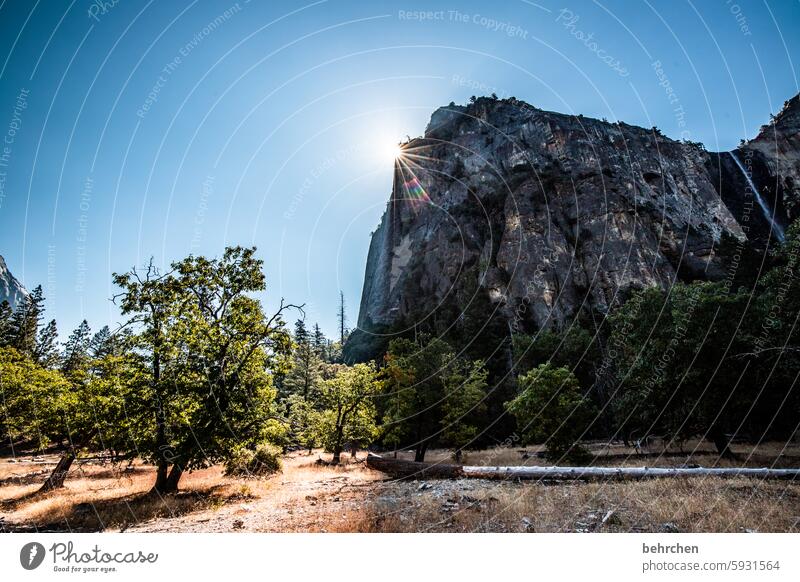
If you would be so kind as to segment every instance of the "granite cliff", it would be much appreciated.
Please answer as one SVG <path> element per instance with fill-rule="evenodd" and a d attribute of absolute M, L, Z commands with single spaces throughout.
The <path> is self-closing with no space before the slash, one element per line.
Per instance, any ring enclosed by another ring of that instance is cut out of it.
<path fill-rule="evenodd" d="M 28 295 L 27 291 L 24 287 L 11 273 L 8 269 L 4 259 L 1 255 L 0 257 L 0 304 L 4 301 L 8 301 L 12 308 L 15 308 L 24 297 Z"/>
<path fill-rule="evenodd" d="M 579 316 L 604 313 L 635 288 L 656 285 L 666 288 L 677 280 L 722 279 L 730 269 L 718 252 L 722 241 L 763 250 L 782 238 L 786 225 L 800 213 L 800 106 L 797 95 L 752 139 L 732 152 L 708 153 L 701 144 L 671 140 L 657 130 L 544 111 L 515 99 L 480 98 L 466 106 L 449 105 L 435 111 L 423 137 L 408 141 L 396 162 L 392 193 L 379 227 L 372 235 L 357 327 L 346 346 L 347 359 L 358 360 L 376 356 L 390 335 L 422 325 L 440 332 L 459 324 L 459 314 L 471 304 L 483 304 L 486 318 L 501 318 L 510 328 L 524 331 L 563 326 Z"/>

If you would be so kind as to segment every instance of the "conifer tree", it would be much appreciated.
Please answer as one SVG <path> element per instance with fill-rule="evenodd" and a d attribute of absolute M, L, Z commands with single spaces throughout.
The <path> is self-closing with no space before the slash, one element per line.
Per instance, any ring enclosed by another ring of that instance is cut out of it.
<path fill-rule="evenodd" d="M 60 358 L 57 342 L 58 336 L 56 320 L 52 320 L 39 332 L 34 357 L 35 361 L 45 368 L 50 369 L 57 368 Z"/>
<path fill-rule="evenodd" d="M 14 312 L 10 319 L 10 340 L 8 344 L 15 348 L 21 353 L 33 358 L 35 354 L 37 339 L 37 334 L 42 317 L 44 299 L 41 285 L 37 286 L 30 295 L 26 297 Z"/>
<path fill-rule="evenodd" d="M 91 331 L 87 321 L 83 320 L 78 327 L 70 335 L 67 341 L 64 345 L 64 355 L 61 370 L 65 373 L 69 373 L 83 368 L 88 365 L 89 357 L 89 350 L 91 339 Z"/>

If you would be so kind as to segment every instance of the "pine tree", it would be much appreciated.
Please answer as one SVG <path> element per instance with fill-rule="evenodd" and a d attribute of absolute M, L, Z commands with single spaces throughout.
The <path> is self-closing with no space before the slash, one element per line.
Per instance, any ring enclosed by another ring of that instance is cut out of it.
<path fill-rule="evenodd" d="M 327 341 L 319 325 L 315 322 L 312 343 L 313 347 L 319 357 L 324 361 L 328 361 L 327 354 Z"/>
<path fill-rule="evenodd" d="M 44 298 L 41 286 L 37 286 L 30 295 L 26 297 L 14 312 L 10 319 L 10 339 L 9 344 L 20 352 L 34 358 L 37 342 L 37 334 L 42 317 Z"/>
<path fill-rule="evenodd" d="M 305 325 L 304 320 L 298 319 L 295 323 L 294 339 L 297 344 L 306 344 L 309 340 L 309 334 Z"/>
<path fill-rule="evenodd" d="M 0 305 L 0 347 L 8 345 L 11 343 L 11 319 L 13 315 L 13 310 L 10 304 L 6 299 Z"/>
<path fill-rule="evenodd" d="M 320 358 L 313 345 L 313 341 L 302 320 L 298 320 L 295 325 L 294 340 L 293 363 L 292 369 L 283 380 L 282 386 L 286 395 L 296 394 L 306 398 L 312 396 L 319 382 L 320 367 L 322 363 Z"/>
<path fill-rule="evenodd" d="M 348 331 L 346 326 L 347 322 L 346 315 L 346 308 L 344 296 L 342 291 L 340 291 L 340 304 L 337 318 L 338 317 L 340 336 L 340 342 L 342 347 L 344 346 Z"/>
<path fill-rule="evenodd" d="M 56 320 L 52 320 L 39 332 L 34 357 L 35 361 L 45 368 L 50 369 L 57 368 L 60 358 L 57 342 L 58 336 Z"/>
<path fill-rule="evenodd" d="M 91 357 L 95 359 L 101 359 L 107 356 L 115 354 L 115 340 L 110 331 L 109 327 L 106 325 L 101 328 L 92 338 L 89 344 L 88 352 Z"/>
<path fill-rule="evenodd" d="M 61 369 L 65 374 L 83 368 L 88 364 L 89 356 L 89 349 L 91 341 L 91 331 L 87 321 L 83 320 L 79 326 L 70 335 L 67 341 L 64 345 L 64 355 Z"/>

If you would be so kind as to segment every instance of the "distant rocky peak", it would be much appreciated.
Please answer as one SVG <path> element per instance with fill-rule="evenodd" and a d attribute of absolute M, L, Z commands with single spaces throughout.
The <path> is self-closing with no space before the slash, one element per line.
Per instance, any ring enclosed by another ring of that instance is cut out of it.
<path fill-rule="evenodd" d="M 14 309 L 22 301 L 24 297 L 28 296 L 28 292 L 25 288 L 13 275 L 8 268 L 4 258 L 0 254 L 0 303 L 7 300 Z"/>

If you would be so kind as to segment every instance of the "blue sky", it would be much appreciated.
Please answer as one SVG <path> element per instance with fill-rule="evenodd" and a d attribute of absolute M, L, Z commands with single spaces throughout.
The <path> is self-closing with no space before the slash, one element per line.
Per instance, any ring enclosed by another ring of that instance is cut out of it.
<path fill-rule="evenodd" d="M 193 2 L 4 0 L 0 6 L 0 162 L 0 251 L 14 274 L 29 288 L 42 283 L 48 298 L 48 317 L 57 317 L 62 335 L 86 317 L 95 329 L 117 321 L 110 274 L 153 259 L 161 266 L 190 253 L 216 255 L 228 244 L 257 245 L 269 278 L 265 303 L 272 307 L 280 297 L 307 304 L 308 317 L 333 336 L 339 288 L 345 292 L 351 323 L 356 319 L 370 234 L 378 224 L 391 189 L 391 144 L 422 133 L 433 109 L 453 101 L 464 104 L 472 94 L 513 95 L 541 108 L 659 127 L 665 134 L 704 142 L 710 151 L 730 149 L 752 134 L 797 91 L 800 54 L 800 2 L 729 1 L 569 2 L 507 0 L 502 2 L 360 1 Z"/>

